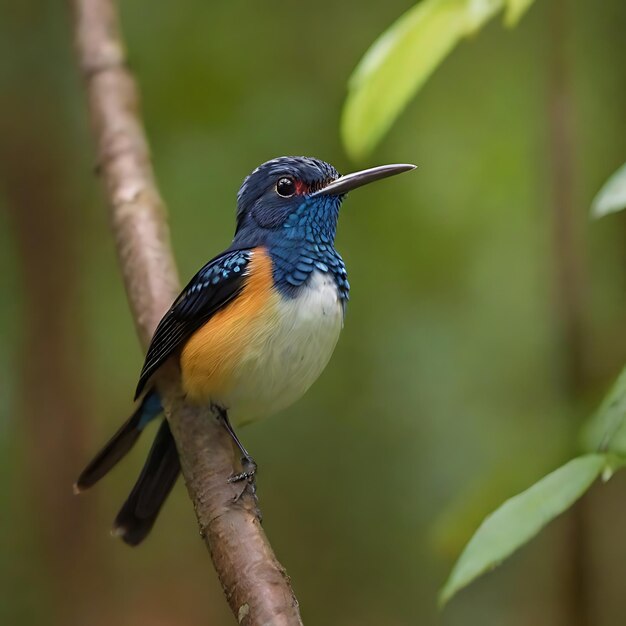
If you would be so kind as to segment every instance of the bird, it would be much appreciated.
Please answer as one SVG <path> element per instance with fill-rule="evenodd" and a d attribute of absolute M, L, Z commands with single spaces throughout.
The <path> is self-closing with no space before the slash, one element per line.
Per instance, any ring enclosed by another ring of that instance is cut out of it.
<path fill-rule="evenodd" d="M 312 157 L 279 157 L 263 163 L 246 177 L 237 195 L 236 226 L 232 245 L 205 264 L 188 283 L 160 321 L 151 340 L 135 391 L 136 409 L 83 470 L 73 487 L 77 494 L 93 486 L 129 452 L 144 429 L 164 412 L 154 377 L 160 368 L 172 358 L 178 361 L 182 389 L 188 402 L 210 407 L 242 454 L 242 472 L 228 478 L 231 482 L 254 478 L 257 466 L 233 429 L 279 412 L 296 402 L 318 378 L 330 359 L 340 335 L 350 291 L 346 267 L 334 244 L 340 208 L 347 193 L 363 185 L 416 168 L 411 164 L 393 164 L 374 167 L 343 176 L 330 164 Z M 180 472 L 180 462 L 168 422 L 163 418 L 140 475 L 114 521 L 113 532 L 129 545 L 138 545 L 147 537 Z"/>

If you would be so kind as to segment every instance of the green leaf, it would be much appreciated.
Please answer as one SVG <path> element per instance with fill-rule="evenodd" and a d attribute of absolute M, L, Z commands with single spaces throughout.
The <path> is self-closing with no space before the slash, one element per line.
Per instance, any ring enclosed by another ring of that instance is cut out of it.
<path fill-rule="evenodd" d="M 597 194 L 592 203 L 592 208 L 591 212 L 593 217 L 598 218 L 602 217 L 608 214 L 622 210 L 626 207 L 626 162 L 622 167 L 617 170 L 608 180 Z"/>
<path fill-rule="evenodd" d="M 460 556 L 440 594 L 439 601 L 442 606 L 456 593 L 486 571 L 492 569 L 535 535 L 549 522 L 567 509 L 584 493 L 603 470 L 608 460 L 603 454 L 591 454 L 576 458 L 543 478 L 527 490 L 508 500 L 484 520 Z"/>
<path fill-rule="evenodd" d="M 505 22 L 506 26 L 511 27 L 515 26 L 524 14 L 530 7 L 534 0 L 508 0 L 505 17 Z"/>
<path fill-rule="evenodd" d="M 609 451 L 626 456 L 626 426 L 625 422 L 626 412 L 626 368 L 624 368 L 599 408 L 586 425 L 583 430 L 582 436 L 584 448 L 589 451 Z"/>
<path fill-rule="evenodd" d="M 411 98 L 461 38 L 473 34 L 500 9 L 507 6 L 507 23 L 515 22 L 533 0 L 424 0 L 403 15 L 386 31 L 375 42 L 366 53 L 349 80 L 347 97 L 342 115 L 341 131 L 345 147 L 352 158 L 359 159 L 369 153 L 386 132 Z"/>

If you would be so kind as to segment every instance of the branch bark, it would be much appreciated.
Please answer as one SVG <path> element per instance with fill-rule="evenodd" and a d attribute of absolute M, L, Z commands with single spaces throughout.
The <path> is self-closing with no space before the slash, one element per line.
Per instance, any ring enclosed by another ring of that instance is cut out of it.
<path fill-rule="evenodd" d="M 141 120 L 138 90 L 134 79 L 127 67 L 115 3 L 111 0 L 72 0 L 78 61 L 85 85 L 93 132 L 97 145 L 97 170 L 104 182 L 112 227 L 128 298 L 141 342 L 145 348 L 159 320 L 179 290 L 177 272 L 171 250 L 165 207 L 157 188 L 151 164 L 149 150 Z M 251 490 L 227 482 L 228 477 L 241 469 L 230 439 L 209 410 L 187 404 L 180 391 L 176 366 L 170 364 L 162 373 L 157 382 L 176 443 L 187 488 L 194 505 L 201 534 L 209 550 L 229 604 L 239 623 L 245 626 L 293 626 L 302 624 L 296 599 L 285 571 L 276 558 L 260 525 L 255 497 Z"/>

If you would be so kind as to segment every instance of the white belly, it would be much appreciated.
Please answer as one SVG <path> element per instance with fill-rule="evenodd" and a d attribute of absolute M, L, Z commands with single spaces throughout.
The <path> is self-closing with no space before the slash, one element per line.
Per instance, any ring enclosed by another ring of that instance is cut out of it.
<path fill-rule="evenodd" d="M 246 347 L 230 391 L 225 398 L 215 399 L 228 409 L 231 421 L 235 424 L 251 422 L 282 410 L 300 398 L 317 379 L 329 361 L 338 339 L 343 323 L 343 307 L 333 280 L 329 275 L 316 271 L 296 298 L 279 298 L 265 331 L 257 334 Z"/>

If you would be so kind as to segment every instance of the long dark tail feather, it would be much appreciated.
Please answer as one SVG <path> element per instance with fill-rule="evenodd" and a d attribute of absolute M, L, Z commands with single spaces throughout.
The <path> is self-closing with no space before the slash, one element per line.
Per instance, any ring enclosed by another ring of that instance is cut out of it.
<path fill-rule="evenodd" d="M 138 545 L 149 533 L 163 504 L 175 483 L 180 471 L 180 467 L 178 455 L 167 421 L 163 420 L 141 473 L 128 498 L 119 512 L 114 522 L 114 534 L 121 537 L 128 545 Z"/>
<path fill-rule="evenodd" d="M 156 392 L 152 391 L 147 393 L 138 408 L 131 416 L 118 430 L 81 473 L 74 486 L 74 491 L 78 493 L 91 487 L 112 469 L 131 449 L 136 442 L 144 427 L 147 423 L 161 412 L 160 400 Z"/>

